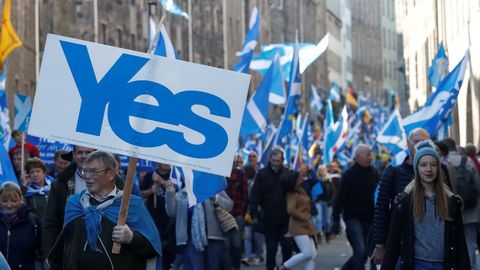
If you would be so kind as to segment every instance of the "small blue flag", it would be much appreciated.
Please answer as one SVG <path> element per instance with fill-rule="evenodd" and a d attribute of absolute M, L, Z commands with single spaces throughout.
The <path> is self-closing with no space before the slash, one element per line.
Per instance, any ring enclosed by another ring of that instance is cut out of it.
<path fill-rule="evenodd" d="M 187 19 L 190 19 L 190 16 L 185 12 L 172 0 L 159 0 L 159 1 L 165 10 L 172 14 L 184 17 Z"/>
<path fill-rule="evenodd" d="M 244 45 L 243 43 L 242 51 L 236 53 L 236 56 L 240 56 L 240 60 L 233 66 L 232 70 L 244 73 L 249 73 L 250 69 L 250 63 L 256 46 L 258 42 L 257 42 L 260 30 L 260 14 L 255 6 L 250 17 L 249 26 L 249 30 L 245 38 Z"/>
<path fill-rule="evenodd" d="M 30 96 L 26 96 L 15 93 L 14 98 L 15 114 L 14 125 L 14 129 L 27 132 L 29 124 L 31 115 L 32 107 L 32 100 Z"/>

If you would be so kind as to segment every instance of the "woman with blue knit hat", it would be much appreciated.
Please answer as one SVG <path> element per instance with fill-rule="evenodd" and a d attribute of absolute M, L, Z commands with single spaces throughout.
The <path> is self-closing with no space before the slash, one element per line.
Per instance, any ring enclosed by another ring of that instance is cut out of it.
<path fill-rule="evenodd" d="M 405 190 L 397 196 L 393 210 L 384 258 L 381 269 L 387 270 L 391 269 L 420 270 L 429 269 L 433 270 L 454 269 L 470 269 L 470 263 L 463 229 L 462 210 L 463 203 L 461 198 L 451 192 L 445 184 L 440 168 L 440 159 L 433 142 L 427 140 L 417 144 L 413 163 L 414 167 L 415 177 Z"/>

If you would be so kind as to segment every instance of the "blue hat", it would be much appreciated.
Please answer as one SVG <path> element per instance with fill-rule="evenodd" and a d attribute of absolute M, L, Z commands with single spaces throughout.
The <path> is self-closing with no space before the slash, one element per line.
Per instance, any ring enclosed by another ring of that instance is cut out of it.
<path fill-rule="evenodd" d="M 435 148 L 435 146 L 431 140 L 425 140 L 418 143 L 415 148 L 416 150 L 414 157 L 413 166 L 416 175 L 416 173 L 419 161 L 423 156 L 430 155 L 436 158 L 437 162 L 440 162 L 440 157 L 438 153 Z"/>

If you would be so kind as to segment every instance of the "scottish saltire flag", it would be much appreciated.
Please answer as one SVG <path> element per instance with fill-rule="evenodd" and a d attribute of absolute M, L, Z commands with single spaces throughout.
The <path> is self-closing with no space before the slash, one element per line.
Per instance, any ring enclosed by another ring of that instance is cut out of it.
<path fill-rule="evenodd" d="M 263 152 L 259 153 L 259 158 L 260 164 L 264 165 L 262 166 L 267 166 L 269 159 L 270 152 L 274 149 L 275 145 L 276 131 L 269 135 L 269 137 L 265 146 Z"/>
<path fill-rule="evenodd" d="M 4 182 L 8 181 L 12 181 L 18 184 L 18 181 L 16 176 L 11 162 L 9 158 L 8 153 L 4 145 L 5 144 L 0 144 L 0 185 Z"/>
<path fill-rule="evenodd" d="M 278 55 L 274 60 L 271 66 L 268 71 L 265 75 L 262 81 L 247 103 L 243 118 L 241 127 L 240 131 L 240 135 L 243 136 L 261 133 L 265 128 L 267 124 L 268 118 L 269 99 L 271 92 L 272 87 L 278 87 L 276 77 L 277 73 L 276 68 L 278 67 L 277 63 Z"/>
<path fill-rule="evenodd" d="M 298 43 L 295 47 L 293 57 L 288 90 L 288 98 L 282 120 L 280 124 L 279 129 L 277 135 L 276 144 L 281 144 L 282 139 L 292 131 L 294 115 L 298 112 L 298 108 L 300 100 L 301 90 L 301 85 L 299 69 L 299 48 Z"/>
<path fill-rule="evenodd" d="M 324 159 L 324 164 L 328 164 L 331 163 L 335 153 L 341 148 L 345 141 L 347 136 L 348 124 L 348 114 L 346 106 L 343 107 L 341 115 L 338 120 L 333 126 L 332 128 L 327 131 L 326 135 L 326 139 L 324 144 L 325 149 L 324 150 L 325 154 Z"/>
<path fill-rule="evenodd" d="M 443 80 L 448 73 L 448 71 L 449 61 L 447 56 L 442 42 L 441 44 L 440 42 L 439 48 L 436 54 L 428 71 L 428 79 L 432 87 L 438 88 L 439 83 Z"/>
<path fill-rule="evenodd" d="M 281 66 L 280 64 L 278 55 L 277 55 L 272 62 L 272 72 L 270 90 L 269 98 L 269 102 L 276 105 L 285 104 L 287 97 Z"/>
<path fill-rule="evenodd" d="M 14 120 L 14 129 L 23 131 L 27 131 L 30 120 L 32 108 L 32 100 L 30 96 L 26 96 L 15 93 L 14 96 L 15 117 Z"/>
<path fill-rule="evenodd" d="M 393 157 L 391 161 L 391 165 L 394 167 L 401 165 L 405 159 L 409 154 L 409 150 L 407 147 L 407 149 L 402 151 L 398 153 Z"/>
<path fill-rule="evenodd" d="M 247 34 L 241 51 L 236 53 L 236 56 L 240 57 L 240 60 L 233 66 L 232 70 L 244 73 L 249 73 L 250 69 L 250 63 L 256 46 L 258 42 L 258 38 L 260 30 L 260 14 L 255 6 L 252 11 L 249 23 L 249 29 Z"/>
<path fill-rule="evenodd" d="M 159 1 L 165 10 L 172 14 L 184 17 L 187 19 L 190 19 L 190 16 L 185 12 L 172 0 L 159 0 Z"/>
<path fill-rule="evenodd" d="M 436 133 L 441 124 L 447 122 L 456 103 L 459 91 L 463 82 L 465 71 L 469 60 L 468 51 L 460 62 L 440 83 L 437 89 L 419 110 L 403 119 L 402 123 L 407 134 L 417 127 L 421 127 L 427 130 L 432 138 Z"/>
<path fill-rule="evenodd" d="M 291 74 L 291 62 L 293 58 L 294 48 L 296 43 L 283 43 L 281 44 L 272 44 L 260 47 L 260 53 L 252 58 L 250 65 L 250 69 L 257 71 L 261 74 L 265 74 L 271 63 L 274 56 L 278 53 L 280 56 L 280 62 L 282 66 L 283 74 Z M 318 44 L 308 43 L 299 43 L 300 48 L 299 55 L 299 69 L 300 73 L 303 73 L 309 65 L 313 63 L 328 47 L 328 33 Z M 289 77 L 284 78 L 288 83 Z"/>
<path fill-rule="evenodd" d="M 311 85 L 311 90 L 312 92 L 310 105 L 313 111 L 317 113 L 319 113 L 323 107 L 323 105 L 319 94 L 315 86 L 313 85 Z"/>
<path fill-rule="evenodd" d="M 341 96 L 340 95 L 340 90 L 337 84 L 336 83 L 332 83 L 332 86 L 330 91 L 329 96 L 328 98 L 333 101 L 337 103 L 341 102 L 340 101 Z"/>
<path fill-rule="evenodd" d="M 190 207 L 191 207 L 217 194 L 222 191 L 227 187 L 227 183 L 225 177 L 193 170 L 188 168 L 182 167 L 172 166 L 171 175 L 172 183 L 177 184 L 177 186 L 181 187 L 184 185 L 187 193 L 188 203 Z"/>
<path fill-rule="evenodd" d="M 159 31 L 157 31 L 154 38 L 148 51 L 148 53 L 166 57 L 172 59 L 179 59 L 179 58 L 175 49 L 169 37 L 163 24 L 160 27 Z"/>
<path fill-rule="evenodd" d="M 302 124 L 301 131 L 298 137 L 298 145 L 296 151 L 297 152 L 295 156 L 292 168 L 298 169 L 303 165 L 305 164 L 312 165 L 311 159 L 310 158 L 308 154 L 309 146 L 309 122 L 308 118 L 309 114 L 307 113 L 304 118 L 302 122 Z"/>
<path fill-rule="evenodd" d="M 4 144 L 5 149 L 9 149 L 10 145 L 11 138 L 10 133 L 11 133 L 10 126 L 7 98 L 6 83 L 6 73 L 7 67 L 6 62 L 2 71 L 0 74 L 0 143 Z"/>
<path fill-rule="evenodd" d="M 382 129 L 377 136 L 376 141 L 381 144 L 390 151 L 391 154 L 394 155 L 406 149 L 407 149 L 407 137 L 404 129 L 401 123 L 401 117 L 399 111 L 395 110 L 387 121 Z"/>

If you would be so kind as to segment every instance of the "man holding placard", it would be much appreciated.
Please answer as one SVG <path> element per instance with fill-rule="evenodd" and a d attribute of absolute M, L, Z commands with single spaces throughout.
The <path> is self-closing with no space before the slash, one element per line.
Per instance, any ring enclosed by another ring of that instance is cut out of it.
<path fill-rule="evenodd" d="M 116 173 L 115 168 L 115 158 L 110 154 L 103 151 L 95 151 L 89 155 L 81 172 L 86 182 L 87 189 L 74 195 L 68 200 L 65 211 L 65 221 L 61 235 L 63 242 L 63 248 L 57 245 L 62 245 L 62 241 L 57 242 L 47 260 L 54 262 L 57 266 L 62 264 L 64 269 L 144 269 L 147 265 L 147 259 L 151 259 L 157 256 L 161 259 L 160 237 L 153 221 L 143 204 L 142 198 L 135 196 L 131 197 L 129 213 L 126 225 L 116 225 L 123 193 L 115 184 Z M 122 243 L 123 247 L 118 255 L 112 253 L 113 242 Z M 62 252 L 64 256 L 56 257 L 57 252 Z M 155 266 L 157 262 L 153 262 L 151 266 Z"/>

